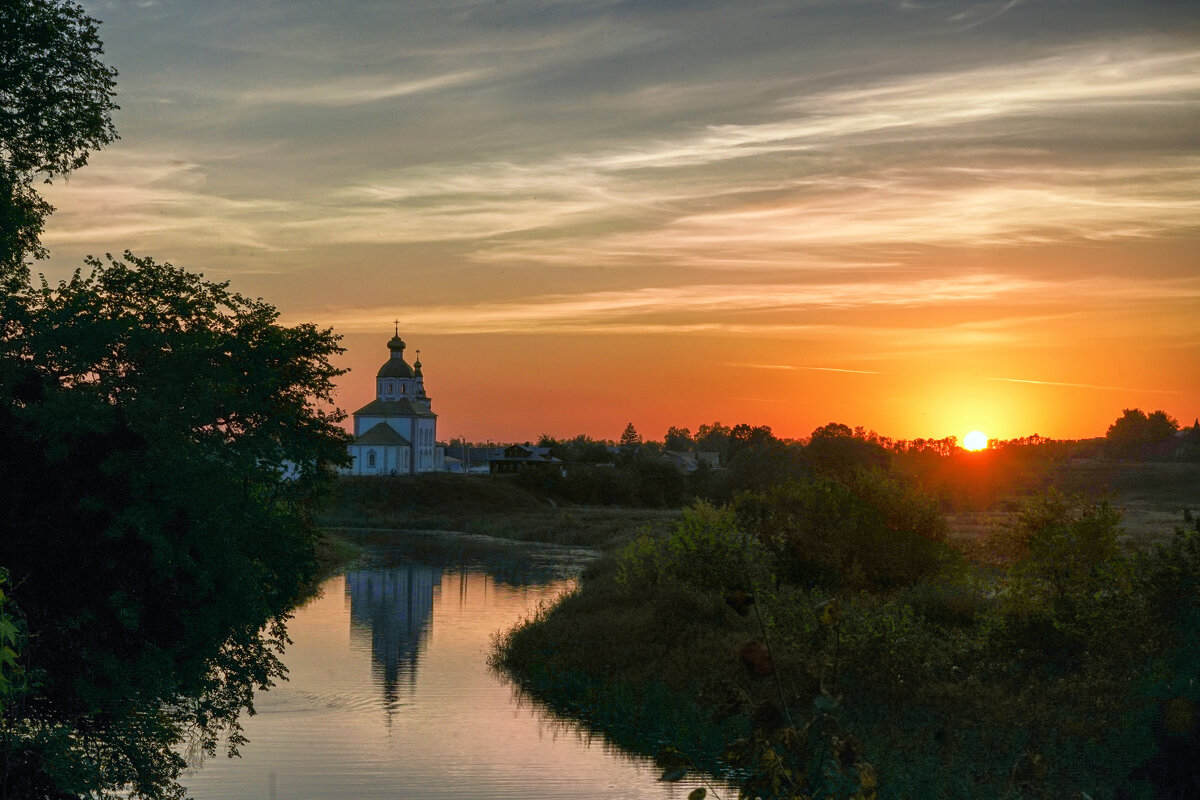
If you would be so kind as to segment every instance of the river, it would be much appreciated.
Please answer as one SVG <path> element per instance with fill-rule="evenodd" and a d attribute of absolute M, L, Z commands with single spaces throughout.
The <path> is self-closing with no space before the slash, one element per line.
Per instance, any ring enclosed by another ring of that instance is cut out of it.
<path fill-rule="evenodd" d="M 570 588 L 592 553 L 578 549 L 510 543 L 463 535 L 402 533 L 394 547 L 374 552 L 371 567 L 351 570 L 325 581 L 319 594 L 298 609 L 288 627 L 293 642 L 284 655 L 290 679 L 255 697 L 257 714 L 243 719 L 248 740 L 239 758 L 195 759 L 183 782 L 196 799 L 224 798 L 284 800 L 463 798 L 645 798 L 682 800 L 698 783 L 664 784 L 652 762 L 627 755 L 524 697 L 485 664 L 492 636 Z"/>

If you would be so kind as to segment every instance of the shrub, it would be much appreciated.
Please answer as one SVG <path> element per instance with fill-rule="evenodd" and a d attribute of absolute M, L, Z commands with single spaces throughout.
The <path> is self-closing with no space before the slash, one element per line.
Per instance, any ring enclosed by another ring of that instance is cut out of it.
<path fill-rule="evenodd" d="M 765 551 L 739 528 L 735 513 L 729 507 L 715 507 L 704 501 L 699 501 L 683 511 L 683 517 L 668 536 L 660 537 L 645 533 L 625 548 L 618 556 L 618 581 L 623 587 L 653 586 L 664 581 L 675 580 L 707 591 L 718 592 L 734 588 L 749 589 L 765 577 Z"/>
<path fill-rule="evenodd" d="M 1077 497 L 1066 496 L 1053 489 L 1026 501 L 1014 526 L 1015 537 L 1026 543 L 1027 556 L 1014 567 L 1014 575 L 1022 591 L 1051 604 L 1081 600 L 1097 593 L 1128 589 L 1128 563 L 1117 540 L 1121 517 L 1108 503 L 1090 504 Z"/>
<path fill-rule="evenodd" d="M 945 543 L 946 525 L 935 504 L 895 477 L 879 472 L 864 472 L 839 481 L 824 476 L 777 486 L 762 494 L 742 495 L 735 504 L 738 522 L 776 555 L 780 578 L 804 585 L 877 590 L 906 585 L 938 572 L 955 556 Z"/>

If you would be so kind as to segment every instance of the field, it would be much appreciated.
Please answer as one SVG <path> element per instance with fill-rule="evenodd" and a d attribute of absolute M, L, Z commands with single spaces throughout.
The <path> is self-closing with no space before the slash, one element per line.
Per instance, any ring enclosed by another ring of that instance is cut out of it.
<path fill-rule="evenodd" d="M 1022 480 L 988 487 L 987 491 L 978 493 L 983 502 L 958 504 L 945 512 L 952 538 L 971 551 L 1011 527 L 1022 499 L 1038 491 L 1054 488 L 1066 494 L 1080 495 L 1094 501 L 1108 500 L 1122 516 L 1123 537 L 1133 546 L 1144 547 L 1164 541 L 1181 521 L 1184 510 L 1200 511 L 1200 464 L 1078 461 L 1044 465 L 1025 474 Z"/>

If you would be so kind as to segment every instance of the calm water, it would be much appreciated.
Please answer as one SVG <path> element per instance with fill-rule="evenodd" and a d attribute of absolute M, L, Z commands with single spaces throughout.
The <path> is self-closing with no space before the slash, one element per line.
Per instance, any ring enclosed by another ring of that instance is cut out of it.
<path fill-rule="evenodd" d="M 492 635 L 569 588 L 588 555 L 582 550 L 494 543 L 452 535 L 407 535 L 403 546 L 380 552 L 377 568 L 350 571 L 326 582 L 320 595 L 298 610 L 288 629 L 294 642 L 284 657 L 291 679 L 256 698 L 257 715 L 244 720 L 249 743 L 236 760 L 220 756 L 197 766 L 183 781 L 195 798 L 264 798 L 284 800 L 343 798 L 684 798 L 696 784 L 662 784 L 652 764 L 626 756 L 521 698 L 485 665 Z"/>

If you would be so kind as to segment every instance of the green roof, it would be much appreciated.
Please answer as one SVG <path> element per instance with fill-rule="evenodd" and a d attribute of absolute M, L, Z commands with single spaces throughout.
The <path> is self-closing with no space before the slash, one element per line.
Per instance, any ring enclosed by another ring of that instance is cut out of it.
<path fill-rule="evenodd" d="M 430 411 L 418 410 L 407 397 L 393 401 L 375 400 L 354 412 L 353 416 L 403 417 L 437 418 L 436 414 Z"/>
<path fill-rule="evenodd" d="M 409 441 L 387 423 L 380 422 L 355 439 L 353 445 L 387 446 L 410 446 Z"/>

